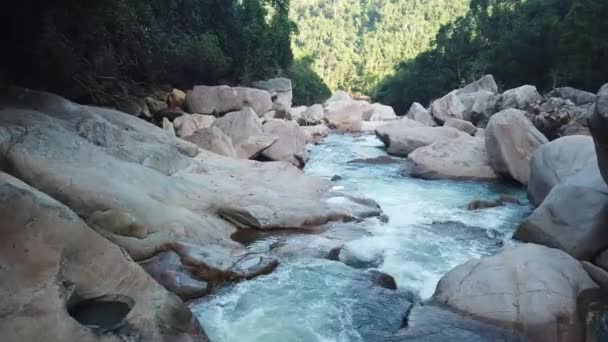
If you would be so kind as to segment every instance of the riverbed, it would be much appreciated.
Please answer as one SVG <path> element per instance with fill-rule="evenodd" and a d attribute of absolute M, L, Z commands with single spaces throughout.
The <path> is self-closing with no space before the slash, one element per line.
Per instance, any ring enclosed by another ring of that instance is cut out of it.
<path fill-rule="evenodd" d="M 387 156 L 382 144 L 372 135 L 332 134 L 319 145 L 311 146 L 311 158 L 304 171 L 309 175 L 334 180 L 334 189 L 368 197 L 378 201 L 386 217 L 368 219 L 358 222 L 330 224 L 323 233 L 316 235 L 298 233 L 264 236 L 252 242 L 248 247 L 251 251 L 272 253 L 278 250 L 281 264 L 272 274 L 216 290 L 213 294 L 190 305 L 213 342 L 273 342 L 370 341 L 395 332 L 401 327 L 411 304 L 430 298 L 440 278 L 453 267 L 470 259 L 497 253 L 503 247 L 515 243 L 510 239 L 520 221 L 531 212 L 524 188 L 505 184 L 416 179 L 407 175 L 407 159 L 386 160 L 380 164 L 366 162 L 365 159 Z M 503 193 L 521 200 L 522 205 L 510 204 L 496 208 L 474 211 L 467 210 L 467 204 L 474 200 L 496 200 Z M 375 286 L 370 279 L 370 270 L 377 270 L 393 276 L 398 287 L 397 291 Z M 339 261 L 327 260 L 327 251 L 343 243 Z"/>

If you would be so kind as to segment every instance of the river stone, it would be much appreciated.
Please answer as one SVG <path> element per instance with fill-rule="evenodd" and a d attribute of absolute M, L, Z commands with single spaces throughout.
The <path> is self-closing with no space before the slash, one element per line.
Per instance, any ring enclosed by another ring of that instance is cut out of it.
<path fill-rule="evenodd" d="M 230 137 L 239 157 L 245 159 L 252 159 L 256 157 L 263 151 L 267 149 L 277 141 L 277 137 L 269 135 L 264 133 L 262 126 L 255 112 L 251 108 L 247 107 L 240 111 L 228 113 L 222 117 L 214 121 L 211 127 L 219 128 L 229 137 Z"/>
<path fill-rule="evenodd" d="M 608 103 L 608 84 L 605 84 L 598 93 L 594 112 L 589 121 L 589 126 L 594 139 L 597 153 L 600 170 L 605 181 L 608 183 Z"/>
<path fill-rule="evenodd" d="M 430 303 L 426 304 L 418 304 L 413 307 L 407 318 L 407 327 L 400 330 L 394 336 L 386 337 L 381 341 L 390 342 L 451 342 L 455 341 L 478 342 L 522 342 L 526 340 L 523 337 L 516 334 L 511 330 L 503 328 L 479 321 L 473 319 L 466 315 L 460 314 L 438 303 Z"/>
<path fill-rule="evenodd" d="M 371 105 L 370 109 L 363 113 L 363 120 L 368 121 L 388 121 L 397 119 L 397 115 L 392 107 L 384 105 L 377 103 Z"/>
<path fill-rule="evenodd" d="M 102 333 L 104 341 L 124 341 L 136 336 L 141 339 L 151 341 L 171 340 L 188 341 L 209 341 L 186 305 L 155 282 L 117 246 L 113 244 L 86 225 L 79 216 L 68 208 L 42 192 L 5 173 L 0 172 L 0 229 L 2 236 L 0 243 L 0 267 L 3 279 L 0 288 L 0 301 L 3 311 L 0 329 L 3 341 L 99 341 Z M 102 310 L 112 304 L 121 308 L 120 312 L 106 313 Z"/>
<path fill-rule="evenodd" d="M 480 138 L 475 138 L 464 135 L 458 138 L 440 141 L 424 147 L 417 149 L 408 156 L 412 164 L 410 171 L 411 175 L 427 179 L 446 179 L 469 180 L 496 180 L 497 176 L 488 163 L 484 140 Z"/>
<path fill-rule="evenodd" d="M 305 126 L 313 126 L 321 124 L 323 122 L 325 115 L 323 107 L 319 104 L 315 104 L 307 108 L 301 113 L 300 118 L 296 120 L 300 125 Z"/>
<path fill-rule="evenodd" d="M 580 90 L 570 87 L 561 87 L 553 90 L 548 93 L 545 97 L 546 98 L 556 97 L 572 101 L 576 105 L 583 105 L 596 102 L 596 95 L 592 93 L 585 91 Z"/>
<path fill-rule="evenodd" d="M 459 311 L 521 333 L 531 340 L 544 341 L 583 341 L 585 322 L 578 317 L 576 310 L 577 296 L 584 290 L 596 288 L 596 284 L 592 281 L 578 261 L 562 251 L 532 244 L 523 244 L 506 250 L 494 256 L 471 260 L 451 270 L 439 282 L 433 298 Z"/>
<path fill-rule="evenodd" d="M 532 155 L 540 146 L 549 141 L 533 125 L 525 116 L 525 112 L 514 109 L 508 109 L 495 114 L 490 120 L 485 133 L 485 140 L 487 153 L 490 164 L 497 174 L 510 177 L 525 185 L 528 183 L 530 172 L 529 162 Z"/>
<path fill-rule="evenodd" d="M 411 106 L 406 116 L 408 118 L 416 121 L 426 126 L 437 126 L 437 124 L 428 110 L 423 107 L 420 103 L 414 102 Z"/>
<path fill-rule="evenodd" d="M 272 161 L 282 161 L 290 163 L 296 167 L 303 168 L 309 157 L 306 147 L 306 139 L 298 124 L 294 121 L 286 121 L 274 119 L 266 121 L 263 125 L 263 130 L 265 134 L 277 137 L 277 142 L 262 152 L 261 156 L 266 159 Z"/>
<path fill-rule="evenodd" d="M 363 114 L 369 110 L 371 105 L 367 101 L 345 100 L 335 100 L 327 103 L 325 107 L 325 117 L 330 128 L 346 132 L 357 132 L 361 131 L 363 118 Z"/>
<path fill-rule="evenodd" d="M 292 83 L 290 79 L 282 78 L 275 78 L 275 79 L 253 82 L 253 87 L 264 90 L 270 93 L 273 102 L 272 106 L 272 110 L 276 112 L 278 118 L 285 118 L 290 112 L 293 98 Z"/>
<path fill-rule="evenodd" d="M 208 128 L 204 128 L 196 131 L 193 135 L 187 136 L 184 139 L 198 146 L 203 149 L 225 156 L 233 158 L 238 158 L 238 155 L 232 143 L 232 139 L 228 136 L 220 129 L 216 127 L 210 127 Z"/>
<path fill-rule="evenodd" d="M 463 120 L 453 118 L 449 118 L 444 124 L 444 127 L 451 127 L 455 128 L 472 136 L 474 136 L 477 131 L 477 129 L 471 122 Z"/>
<path fill-rule="evenodd" d="M 520 225 L 513 237 L 526 242 L 531 242 L 563 250 L 578 259 L 591 259 L 608 246 L 608 193 L 587 187 L 565 184 L 561 184 L 554 187 L 540 206 Z"/>
<path fill-rule="evenodd" d="M 450 118 L 463 119 L 466 109 L 465 105 L 461 101 L 457 95 L 457 91 L 453 91 L 441 98 L 432 102 L 430 111 L 432 115 L 438 123 L 442 124 Z"/>
<path fill-rule="evenodd" d="M 213 115 L 190 114 L 186 114 L 176 118 L 173 122 L 175 128 L 177 136 L 183 138 L 194 134 L 197 130 L 210 127 L 216 119 Z"/>
<path fill-rule="evenodd" d="M 329 135 L 330 131 L 328 127 L 324 124 L 321 124 L 313 126 L 305 126 L 299 127 L 304 135 L 306 143 L 316 143 L 314 144 L 320 143 L 323 139 Z"/>
<path fill-rule="evenodd" d="M 387 153 L 399 156 L 406 156 L 419 148 L 438 142 L 454 139 L 466 135 L 453 127 L 426 127 L 412 120 L 404 121 L 406 119 L 402 119 L 393 124 L 380 127 L 376 130 L 376 135 L 387 147 Z"/>
<path fill-rule="evenodd" d="M 231 222 L 236 221 L 241 226 L 260 229 L 293 228 L 311 229 L 331 221 L 356 220 L 365 215 L 381 215 L 381 210 L 375 202 L 332 191 L 333 183 L 305 175 L 298 169 L 286 163 L 266 163 L 228 158 L 202 149 L 191 143 L 174 137 L 155 125 L 114 110 L 79 105 L 52 94 L 17 88 L 8 88 L 0 92 L 0 165 L 13 175 L 63 202 L 107 239 L 121 247 L 137 262 L 165 251 L 168 244 L 179 241 L 202 245 L 219 244 L 244 253 L 243 247 L 229 238 L 237 229 Z M 225 208 L 236 208 L 237 216 L 248 220 L 224 220 L 220 212 Z M 109 211 L 115 212 L 99 222 L 97 213 Z"/>
<path fill-rule="evenodd" d="M 525 85 L 520 87 L 508 90 L 503 93 L 501 102 L 500 109 L 503 110 L 511 108 L 518 109 L 527 109 L 531 105 L 535 103 L 541 103 L 544 99 L 539 93 L 536 87 L 531 85 Z"/>
<path fill-rule="evenodd" d="M 528 192 L 533 203 L 537 206 L 541 204 L 549 193 L 555 186 L 564 182 L 569 178 L 580 172 L 585 168 L 594 165 L 599 176 L 599 168 L 597 168 L 597 158 L 592 138 L 585 136 L 568 136 L 553 141 L 538 148 L 531 157 L 530 162 L 530 179 L 528 185 Z"/>
<path fill-rule="evenodd" d="M 187 93 L 186 103 L 188 108 L 191 113 L 195 113 L 211 115 L 221 115 L 231 112 L 239 111 L 248 106 L 260 117 L 272 109 L 272 102 L 270 94 L 264 90 L 251 88 L 220 86 L 196 86 Z"/>

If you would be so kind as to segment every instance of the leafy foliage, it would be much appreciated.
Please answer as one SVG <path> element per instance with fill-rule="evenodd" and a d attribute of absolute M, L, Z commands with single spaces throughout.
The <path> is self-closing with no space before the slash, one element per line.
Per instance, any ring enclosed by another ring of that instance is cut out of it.
<path fill-rule="evenodd" d="M 426 103 L 487 73 L 493 74 L 502 88 L 506 89 L 524 84 L 534 84 L 543 91 L 558 86 L 571 86 L 595 92 L 608 78 L 608 41 L 604 38 L 608 28 L 608 2 L 597 0 L 472 0 L 469 14 L 441 28 L 434 41 L 433 49 L 412 60 L 406 60 L 398 66 L 395 75 L 384 80 L 375 93 L 376 100 L 393 105 L 403 113 L 413 101 Z"/>
<path fill-rule="evenodd" d="M 321 103 L 331 96 L 331 91 L 320 77 L 313 71 L 314 58 L 310 56 L 306 56 L 296 61 L 290 71 L 289 77 L 291 77 L 293 89 L 293 101 L 294 105 L 311 105 L 317 103 Z"/>

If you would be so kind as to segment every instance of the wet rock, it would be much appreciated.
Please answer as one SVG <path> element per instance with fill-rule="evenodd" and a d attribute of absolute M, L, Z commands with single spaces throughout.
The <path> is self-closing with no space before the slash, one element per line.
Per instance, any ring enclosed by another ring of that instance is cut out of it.
<path fill-rule="evenodd" d="M 516 334 L 510 329 L 506 329 L 476 320 L 469 316 L 458 313 L 436 303 L 425 304 L 427 305 L 417 304 L 411 310 L 407 318 L 407 326 L 393 336 L 383 339 L 383 341 L 390 342 L 449 342 L 456 341 L 479 342 L 513 342 L 517 341 L 521 342 L 525 341 L 525 338 Z"/>
<path fill-rule="evenodd" d="M 0 286 L 0 303 L 4 311 L 0 326 L 3 341 L 98 341 L 100 332 L 106 341 L 124 341 L 134 336 L 146 340 L 209 341 L 186 305 L 155 282 L 120 248 L 98 234 L 84 223 L 78 215 L 62 204 L 8 174 L 0 172 L 0 230 L 3 236 L 0 246 L 0 268 L 3 280 Z"/>
<path fill-rule="evenodd" d="M 376 165 L 391 164 L 400 163 L 400 160 L 389 156 L 377 156 L 379 157 L 354 159 L 347 162 L 349 164 L 369 164 Z"/>
<path fill-rule="evenodd" d="M 459 132 L 460 136 L 455 139 L 446 139 L 424 147 L 418 148 L 409 155 L 408 159 L 411 163 L 409 170 L 409 174 L 413 176 L 428 179 L 447 179 L 470 180 L 494 180 L 499 178 L 490 166 L 486 151 L 486 146 L 484 140 L 480 138 L 474 138 Z"/>
<path fill-rule="evenodd" d="M 523 184 L 528 184 L 530 173 L 530 169 L 529 162 L 532 155 L 541 145 L 548 142 L 545 136 L 540 133 L 525 116 L 524 112 L 514 109 L 507 109 L 496 114 L 491 118 L 486 130 L 485 141 L 489 162 L 497 174 L 513 178 Z"/>
<path fill-rule="evenodd" d="M 397 285 L 395 279 L 391 276 L 385 273 L 375 270 L 370 270 L 367 272 L 370 276 L 373 284 L 380 287 L 391 290 L 397 290 Z"/>
<path fill-rule="evenodd" d="M 320 124 L 315 126 L 305 126 L 299 127 L 303 133 L 305 137 L 306 143 L 312 143 L 316 144 L 320 143 L 323 139 L 329 135 L 330 129 L 324 124 Z"/>
<path fill-rule="evenodd" d="M 333 182 L 335 182 L 339 181 L 343 179 L 343 177 L 338 175 L 334 175 L 330 180 Z"/>
<path fill-rule="evenodd" d="M 521 201 L 514 197 L 509 195 L 503 194 L 501 194 L 499 198 L 499 202 L 500 200 L 503 204 L 507 203 L 509 204 L 522 205 Z"/>
<path fill-rule="evenodd" d="M 376 248 L 372 247 L 366 248 L 360 248 L 357 242 L 347 242 L 341 249 L 339 255 L 339 260 L 343 263 L 354 268 L 364 269 L 377 268 L 382 264 L 384 256 L 380 247 Z"/>
<path fill-rule="evenodd" d="M 327 259 L 336 261 L 340 261 L 339 257 L 341 250 L 343 246 L 339 246 L 332 249 L 330 251 L 327 256 Z"/>
<path fill-rule="evenodd" d="M 497 207 L 502 205 L 504 204 L 500 201 L 477 200 L 476 200 L 468 204 L 467 209 L 472 211 L 477 210 L 491 208 Z"/>
<path fill-rule="evenodd" d="M 249 106 L 255 112 L 257 116 L 261 117 L 267 112 L 271 110 L 273 106 L 270 93 L 264 90 L 249 88 L 221 86 L 196 86 L 187 93 L 186 102 L 188 110 L 192 113 L 196 113 L 210 115 L 221 115 L 231 112 L 240 111 Z"/>
<path fill-rule="evenodd" d="M 578 294 L 587 289 L 597 288 L 595 284 L 589 277 L 579 262 L 562 251 L 532 244 L 525 244 L 504 251 L 494 256 L 472 260 L 451 270 L 440 280 L 433 298 L 439 302 L 460 311 L 521 333 L 531 340 L 554 341 L 577 341 L 583 339 L 585 322 L 578 317 L 576 307 Z"/>

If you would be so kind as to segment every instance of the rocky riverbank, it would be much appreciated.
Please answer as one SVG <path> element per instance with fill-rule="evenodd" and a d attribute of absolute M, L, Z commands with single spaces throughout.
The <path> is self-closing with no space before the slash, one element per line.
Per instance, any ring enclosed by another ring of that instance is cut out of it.
<path fill-rule="evenodd" d="M 2 277 L 11 280 L 0 286 L 6 315 L 0 326 L 7 341 L 40 340 L 159 340 L 204 341 L 208 338 L 183 301 L 207 295 L 223 284 L 247 280 L 272 272 L 281 262 L 281 254 L 252 251 L 236 240 L 250 232 L 305 231 L 312 233 L 326 231 L 328 222 L 356 222 L 372 216 L 387 220 L 376 201 L 345 192 L 330 181 L 304 175 L 301 170 L 310 159 L 306 144 L 318 143 L 330 132 L 374 132 L 390 154 L 407 158 L 405 172 L 409 176 L 431 179 L 516 182 L 527 187 L 532 203 L 537 207 L 516 231 L 515 238 L 528 243 L 506 248 L 495 255 L 469 261 L 444 275 L 426 309 L 417 308 L 410 314 L 413 323 L 428 315 L 446 315 L 446 329 L 469 331 L 481 340 L 528 338 L 534 340 L 581 341 L 588 329 L 586 319 L 594 306 L 582 300 L 608 283 L 608 218 L 606 214 L 608 170 L 608 86 L 604 86 L 597 95 L 568 88 L 557 89 L 543 97 L 530 85 L 499 93 L 492 76 L 486 76 L 433 102 L 428 109 L 415 103 L 405 117 L 398 118 L 392 108 L 355 99 L 339 91 L 324 104 L 292 109 L 290 80 L 278 79 L 255 83 L 256 88 L 239 88 L 198 86 L 187 92 L 176 90 L 159 98 L 146 98 L 138 113 L 146 120 L 110 109 L 79 105 L 52 94 L 19 88 L 5 88 L 0 95 L 0 208 L 3 213 Z M 360 257 L 356 245 L 325 235 L 326 247 L 318 257 L 332 257 L 356 268 L 375 268 Z M 433 328 L 417 324 L 381 336 L 419 341 Z M 392 289 L 389 276 L 371 272 L 364 278 Z M 282 247 L 283 254 L 308 254 L 304 245 Z"/>

